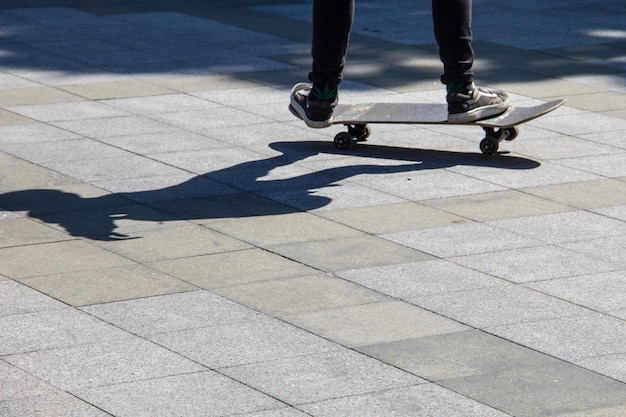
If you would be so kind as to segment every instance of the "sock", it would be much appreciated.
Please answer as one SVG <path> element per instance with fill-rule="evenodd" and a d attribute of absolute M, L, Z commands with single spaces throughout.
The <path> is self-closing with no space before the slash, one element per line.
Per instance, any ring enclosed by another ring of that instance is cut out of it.
<path fill-rule="evenodd" d="M 337 96 L 337 86 L 333 84 L 329 83 L 315 83 L 314 81 L 312 90 L 308 97 L 313 101 L 322 101 L 333 102 Z"/>
<path fill-rule="evenodd" d="M 468 88 L 473 84 L 471 83 L 455 83 L 453 84 L 448 84 L 446 85 L 446 89 L 448 94 L 454 94 L 464 92 L 468 90 Z"/>

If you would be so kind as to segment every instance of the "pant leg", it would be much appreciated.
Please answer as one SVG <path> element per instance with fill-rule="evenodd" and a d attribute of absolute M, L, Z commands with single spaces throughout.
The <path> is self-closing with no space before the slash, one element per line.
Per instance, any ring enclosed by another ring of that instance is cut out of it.
<path fill-rule="evenodd" d="M 345 56 L 354 15 L 354 0 L 313 0 L 313 25 L 312 56 L 313 60 L 312 71 L 309 75 L 309 80 L 313 82 L 319 82 L 339 84 L 342 79 L 342 73 L 345 63 Z"/>
<path fill-rule="evenodd" d="M 440 57 L 444 67 L 444 73 L 440 80 L 445 84 L 454 84 L 469 83 L 473 81 L 474 77 L 472 69 L 474 54 L 472 47 L 472 31 L 471 27 L 472 17 L 472 0 L 432 0 L 432 7 L 435 35 L 439 48 Z"/>

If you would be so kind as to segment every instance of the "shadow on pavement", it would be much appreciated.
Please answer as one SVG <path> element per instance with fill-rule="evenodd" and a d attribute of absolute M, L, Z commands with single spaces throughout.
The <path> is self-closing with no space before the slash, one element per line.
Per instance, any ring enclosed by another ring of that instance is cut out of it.
<path fill-rule="evenodd" d="M 270 145 L 279 155 L 264 159 L 247 162 L 201 175 L 176 185 L 154 190 L 112 194 L 91 198 L 84 198 L 77 194 L 51 189 L 31 189 L 0 194 L 0 208 L 13 212 L 26 211 L 28 216 L 50 224 L 60 224 L 70 235 L 96 240 L 117 240 L 131 237 L 115 232 L 115 221 L 121 219 L 155 222 L 182 220 L 197 220 L 275 215 L 306 211 L 324 207 L 332 201 L 329 197 L 314 195 L 314 191 L 333 186 L 341 186 L 341 181 L 363 174 L 377 175 L 442 169 L 457 166 L 487 167 L 510 170 L 528 170 L 541 166 L 538 162 L 520 157 L 503 154 L 493 157 L 486 157 L 480 154 L 435 150 L 413 149 L 373 145 L 361 145 L 349 154 L 336 149 L 332 143 L 319 141 L 300 141 L 296 142 L 277 142 Z M 319 154 L 344 155 L 347 159 L 337 158 L 332 167 L 286 178 L 259 180 L 273 170 Z M 215 195 L 207 186 L 207 178 L 233 188 L 233 193 Z M 284 190 L 298 203 L 293 206 L 260 196 L 268 192 L 279 196 Z"/>

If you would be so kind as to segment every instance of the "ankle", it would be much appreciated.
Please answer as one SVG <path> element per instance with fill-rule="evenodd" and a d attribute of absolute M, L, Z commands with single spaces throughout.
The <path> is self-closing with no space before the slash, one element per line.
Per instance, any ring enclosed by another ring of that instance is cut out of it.
<path fill-rule="evenodd" d="M 308 98 L 312 101 L 323 101 L 333 103 L 337 98 L 338 93 L 337 89 L 337 85 L 330 83 L 320 83 L 314 82 Z"/>

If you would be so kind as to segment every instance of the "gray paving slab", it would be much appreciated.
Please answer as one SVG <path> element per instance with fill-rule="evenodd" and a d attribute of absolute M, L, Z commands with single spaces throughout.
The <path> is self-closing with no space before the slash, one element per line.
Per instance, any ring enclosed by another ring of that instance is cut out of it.
<path fill-rule="evenodd" d="M 36 377 L 70 393 L 83 389 L 98 386 L 107 386 L 127 382 L 152 379 L 166 376 L 199 372 L 206 370 L 203 366 L 138 337 L 122 342 L 110 342 L 92 343 L 80 346 L 6 356 L 6 361 Z"/>
<path fill-rule="evenodd" d="M 187 416 L 199 413 L 209 416 L 233 415 L 257 411 L 284 408 L 284 404 L 269 396 L 263 394 L 214 372 L 198 372 L 190 374 L 174 376 L 85 389 L 76 391 L 76 395 L 113 415 L 130 415 L 173 416 Z"/>
<path fill-rule="evenodd" d="M 440 383 L 445 387 L 514 415 L 537 416 L 573 412 L 586 412 L 623 404 L 625 393 L 623 384 L 613 380 L 562 362 L 554 362 L 511 372 L 492 373 L 480 376 L 448 380 Z M 515 383 L 511 384 L 512 379 Z"/>
<path fill-rule="evenodd" d="M 2 328 L 2 337 L 1 352 L 3 356 L 15 354 L 62 348 L 115 340 L 121 342 L 130 340 L 134 337 L 127 333 L 106 323 L 100 321 L 86 314 L 70 308 L 58 309 L 6 316 L 0 318 L 0 328 Z"/>
<path fill-rule="evenodd" d="M 338 346 L 322 338 L 275 319 L 262 319 L 257 320 L 192 329 L 175 332 L 152 335 L 150 339 L 167 348 L 212 369 L 218 369 L 262 363 L 290 358 L 297 358 L 338 350 Z M 242 343 L 242 335 L 245 335 L 245 343 Z"/>
<path fill-rule="evenodd" d="M 595 258 L 554 246 L 549 245 L 501 251 L 496 253 L 480 254 L 454 258 L 453 261 L 473 269 L 513 282 L 520 283 L 550 280 L 557 278 L 564 278 L 586 274 L 616 270 L 616 265 L 601 258 Z M 494 257 L 499 259 L 494 263 Z"/>
<path fill-rule="evenodd" d="M 58 390 L 57 392 L 29 397 L 10 400 L 0 402 L 0 414 L 18 417 L 45 417 L 51 415 L 64 415 L 70 417 L 105 417 L 111 415 L 68 393 Z"/>
<path fill-rule="evenodd" d="M 621 354 L 625 351 L 622 342 L 626 328 L 624 321 L 608 315 L 585 309 L 581 309 L 578 313 L 571 314 L 561 317 L 548 318 L 530 323 L 524 323 L 497 325 L 489 328 L 489 331 L 500 336 L 519 343 L 523 339 L 524 345 L 566 360 L 573 362 L 595 357 Z M 619 377 L 624 380 L 624 374 Z"/>
<path fill-rule="evenodd" d="M 284 317 L 287 321 L 320 336 L 327 338 L 344 346 L 353 347 L 416 337 L 459 331 L 466 327 L 460 324 L 407 303 L 393 301 L 345 307 L 295 315 Z"/>
<path fill-rule="evenodd" d="M 384 295 L 320 272 L 310 275 L 255 282 L 233 286 L 216 288 L 213 291 L 225 297 L 269 315 L 280 317 L 296 314 L 349 306 L 369 304 L 386 300 Z"/>
<path fill-rule="evenodd" d="M 45 276 L 22 279 L 21 282 L 43 293 L 51 296 L 69 305 L 78 306 L 129 299 L 194 290 L 196 287 L 171 276 L 163 274 L 142 265 L 129 265 L 131 266 L 54 274 Z"/>
<path fill-rule="evenodd" d="M 425 205 L 476 221 L 485 221 L 530 216 L 572 210 L 568 205 L 554 203 L 553 193 L 543 198 L 526 195 L 527 189 L 523 191 L 511 190 L 440 199 L 437 199 L 423 202 Z"/>
<path fill-rule="evenodd" d="M 438 259 L 419 262 L 390 265 L 341 271 L 335 274 L 339 277 L 395 298 L 404 299 L 420 295 L 424 296 L 491 287 L 506 284 L 502 280 L 478 271 L 461 266 L 450 261 Z"/>
<path fill-rule="evenodd" d="M 66 305 L 48 296 L 15 281 L 6 279 L 0 282 L 0 301 L 0 316 L 5 316 L 57 309 L 61 309 L 66 307 Z"/>
<path fill-rule="evenodd" d="M 432 259 L 429 255 L 417 250 L 411 249 L 401 244 L 397 244 L 388 240 L 370 236 L 356 236 L 331 240 L 279 245 L 271 246 L 270 249 L 281 255 L 318 269 L 329 272 L 350 269 L 360 266 L 376 266 Z"/>
<path fill-rule="evenodd" d="M 626 305 L 626 291 L 623 290 L 626 283 L 626 272 L 622 270 L 595 274 L 562 278 L 527 284 L 530 287 L 559 297 L 600 312 L 608 312 L 620 309 Z"/>
<path fill-rule="evenodd" d="M 478 417 L 492 417 L 506 416 L 507 414 L 458 394 L 440 387 L 434 384 L 422 384 L 406 388 L 393 389 L 388 391 L 366 395 L 360 395 L 332 400 L 324 401 L 298 406 L 312 415 L 329 417 L 334 416 L 348 416 L 357 415 L 374 417 L 383 415 L 393 417 L 407 417 L 432 415 L 463 416 L 468 414 Z"/>
<path fill-rule="evenodd" d="M 450 292 L 433 295 L 418 295 L 406 299 L 419 306 L 471 326 L 479 328 L 517 323 L 533 322 L 539 320 L 572 316 L 584 309 L 551 296 L 512 284 L 507 284 L 457 292 Z"/>
<path fill-rule="evenodd" d="M 626 234 L 626 225 L 622 222 L 584 211 L 572 211 L 570 212 L 560 213 L 491 222 L 489 224 L 499 229 L 506 230 L 551 244 L 558 244 L 620 236 Z"/>
<path fill-rule="evenodd" d="M 18 246 L 0 249 L 0 273 L 17 280 L 30 277 L 81 271 L 130 265 L 132 262 L 127 258 L 122 257 L 83 241 L 77 240 L 68 240 L 70 241 L 53 242 L 35 245 Z"/>
<path fill-rule="evenodd" d="M 320 211 L 315 214 L 330 219 L 338 223 L 344 224 L 370 234 L 381 234 L 397 232 L 402 230 L 437 227 L 462 222 L 462 218 L 444 211 L 432 209 L 423 205 L 412 203 L 397 203 L 380 205 Z"/>
<path fill-rule="evenodd" d="M 310 275 L 317 271 L 299 263 L 265 250 L 254 248 L 234 251 L 155 262 L 150 264 L 152 268 L 169 274 L 204 289 L 211 290 L 218 288 L 268 280 Z M 213 272 L 207 275 L 206 271 Z"/>
<path fill-rule="evenodd" d="M 217 253 L 251 248 L 249 244 L 198 225 L 186 225 L 179 227 L 142 231 L 135 239 L 120 240 L 100 243 L 103 247 L 124 257 L 140 262 L 151 262 Z"/>
<path fill-rule="evenodd" d="M 215 326 L 232 323 L 259 320 L 262 315 L 250 309 L 208 292 L 202 291 L 190 291 L 180 293 L 140 298 L 133 300 L 106 303 L 82 307 L 81 310 L 134 334 L 142 336 Z"/>
<path fill-rule="evenodd" d="M 536 241 L 525 237 L 517 233 L 513 233 L 481 223 L 464 224 L 420 230 L 414 230 L 382 235 L 386 239 L 421 251 L 435 256 L 444 258 L 474 254 L 500 251 L 510 249 L 534 246 Z M 469 240 L 468 236 L 473 236 Z"/>
<path fill-rule="evenodd" d="M 426 381 L 395 368 L 349 350 L 342 349 L 331 352 L 236 367 L 221 370 L 223 373 L 252 387 L 260 390 L 290 404 L 300 404 L 326 400 L 416 385 Z"/>

